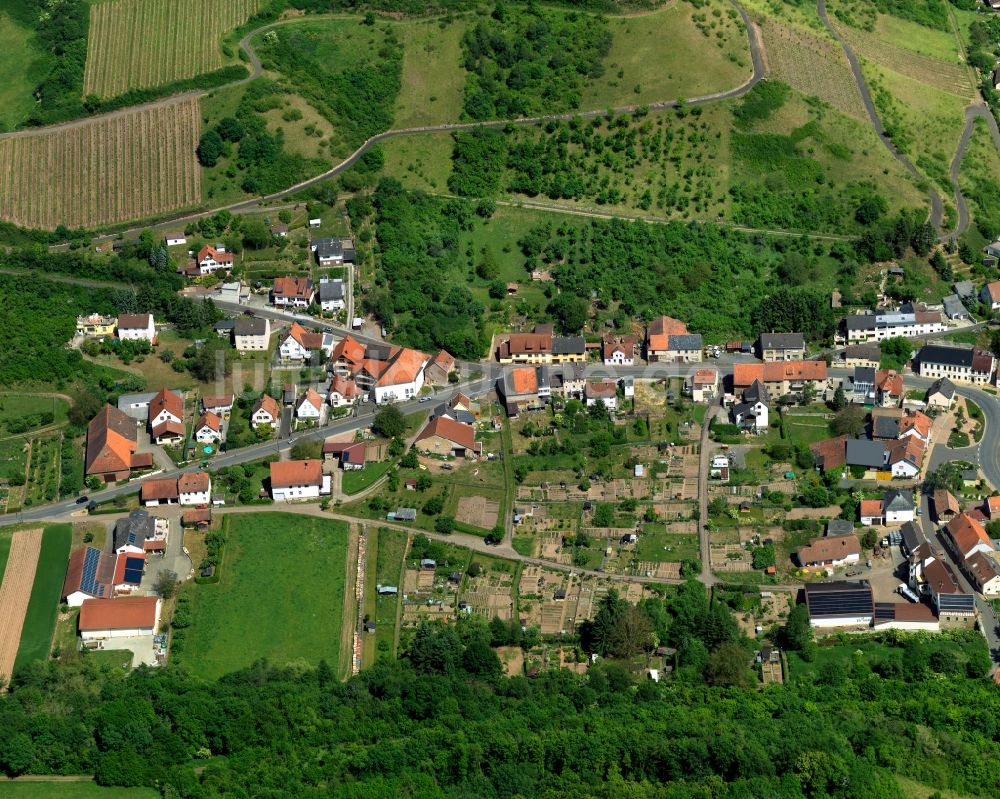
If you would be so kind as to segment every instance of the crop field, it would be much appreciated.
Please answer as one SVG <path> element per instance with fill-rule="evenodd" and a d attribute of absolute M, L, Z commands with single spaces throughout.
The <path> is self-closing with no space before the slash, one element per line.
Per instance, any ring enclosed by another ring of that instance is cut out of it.
<path fill-rule="evenodd" d="M 57 618 L 59 602 L 72 542 L 72 524 L 58 524 L 45 527 L 41 537 L 41 549 L 38 556 L 37 566 L 15 664 L 15 669 L 28 662 L 47 659 L 49 653 Z"/>
<path fill-rule="evenodd" d="M 734 8 L 724 0 L 709 0 L 696 8 L 687 3 L 674 3 L 650 13 L 609 19 L 609 29 L 613 36 L 611 49 L 604 61 L 605 72 L 602 77 L 591 80 L 583 93 L 581 109 L 592 109 L 636 105 L 681 97 L 693 97 L 736 87 L 750 78 L 752 71 L 745 28 Z"/>
<path fill-rule="evenodd" d="M 6 562 L 0 587 L 0 680 L 6 681 L 12 674 L 32 591 L 42 540 L 42 530 L 16 531 L 9 541 Z"/>
<path fill-rule="evenodd" d="M 227 540 L 220 583 L 186 588 L 191 598 L 192 620 L 181 660 L 194 672 L 210 680 L 265 658 L 276 664 L 303 661 L 313 664 L 324 658 L 334 671 L 338 670 L 348 547 L 348 529 L 346 523 L 300 515 L 266 512 L 227 516 Z"/>
<path fill-rule="evenodd" d="M 858 56 L 891 68 L 901 74 L 932 87 L 969 99 L 975 92 L 968 67 L 958 62 L 957 53 L 951 62 L 891 43 L 877 33 L 872 33 L 840 25 L 840 30 Z"/>
<path fill-rule="evenodd" d="M 201 175 L 195 154 L 200 132 L 200 113 L 197 99 L 184 99 L 156 107 L 113 114 L 98 119 L 0 139 L 0 219 L 26 227 L 52 229 L 61 224 L 71 227 L 96 227 L 146 218 L 198 204 L 201 199 Z"/>
<path fill-rule="evenodd" d="M 84 96 L 113 97 L 134 88 L 152 87 L 191 77 L 221 68 L 225 64 L 220 42 L 221 35 L 245 22 L 259 7 L 259 0 L 107 0 L 91 4 L 88 48 L 84 78 Z"/>
<path fill-rule="evenodd" d="M 766 18 L 761 25 L 768 61 L 774 77 L 807 96 L 815 96 L 845 114 L 866 122 L 867 117 L 854 79 L 842 50 L 834 41 L 795 27 L 779 23 L 771 18 Z"/>

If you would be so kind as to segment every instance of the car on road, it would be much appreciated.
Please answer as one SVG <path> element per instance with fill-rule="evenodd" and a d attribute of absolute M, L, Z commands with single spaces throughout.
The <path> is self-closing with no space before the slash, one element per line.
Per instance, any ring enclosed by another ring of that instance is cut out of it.
<path fill-rule="evenodd" d="M 292 436 L 294 437 L 290 437 L 287 442 L 289 445 L 294 444 L 296 440 L 296 437 Z"/>
<path fill-rule="evenodd" d="M 78 497 L 75 502 L 79 505 L 79 504 L 83 504 L 88 502 L 89 500 L 89 496 L 85 495 Z"/>
<path fill-rule="evenodd" d="M 418 403 L 423 403 L 431 401 L 432 397 L 430 396 L 422 396 L 418 399 Z"/>

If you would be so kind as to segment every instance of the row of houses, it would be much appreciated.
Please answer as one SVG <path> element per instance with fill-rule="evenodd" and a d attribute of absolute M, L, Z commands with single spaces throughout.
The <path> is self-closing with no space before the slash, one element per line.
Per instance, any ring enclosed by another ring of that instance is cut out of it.
<path fill-rule="evenodd" d="M 545 406 L 554 396 L 566 399 L 579 399 L 589 407 L 602 403 L 611 413 L 618 409 L 620 392 L 623 397 L 634 396 L 634 379 L 629 377 L 616 381 L 608 379 L 587 381 L 582 364 L 570 364 L 562 367 L 538 366 L 519 366 L 506 370 L 496 383 L 497 394 L 510 416 L 515 416 L 522 411 L 536 410 Z"/>

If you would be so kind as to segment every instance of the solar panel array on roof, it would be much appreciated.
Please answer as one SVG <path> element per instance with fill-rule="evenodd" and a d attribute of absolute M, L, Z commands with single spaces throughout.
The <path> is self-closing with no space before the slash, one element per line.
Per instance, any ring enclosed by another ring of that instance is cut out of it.
<path fill-rule="evenodd" d="M 950 612 L 969 613 L 975 613 L 975 600 L 973 595 L 969 594 L 939 594 L 938 598 L 939 612 L 944 613 Z"/>
<path fill-rule="evenodd" d="M 125 563 L 124 578 L 125 582 L 138 585 L 141 581 L 144 565 L 144 558 L 128 557 Z"/>
<path fill-rule="evenodd" d="M 101 556 L 101 552 L 97 549 L 93 547 L 88 547 L 85 556 L 80 585 L 80 590 L 86 593 L 99 597 L 104 597 L 104 585 L 97 582 L 97 571 L 100 564 Z"/>
<path fill-rule="evenodd" d="M 811 617 L 871 616 L 874 611 L 873 597 L 870 585 L 866 582 L 845 583 L 819 584 L 806 587 L 806 599 Z"/>

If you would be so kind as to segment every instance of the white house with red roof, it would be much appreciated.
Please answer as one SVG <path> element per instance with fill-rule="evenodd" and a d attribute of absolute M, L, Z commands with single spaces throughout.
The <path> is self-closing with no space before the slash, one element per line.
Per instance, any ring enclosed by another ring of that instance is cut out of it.
<path fill-rule="evenodd" d="M 160 444 L 166 442 L 178 441 L 184 437 L 185 431 L 183 420 L 183 400 L 181 394 L 163 387 L 149 403 L 147 420 L 151 435 L 155 443 Z"/>
<path fill-rule="evenodd" d="M 116 327 L 117 336 L 121 340 L 145 340 L 155 344 L 156 335 L 154 318 L 152 314 L 142 313 L 140 314 L 122 314 L 118 316 Z"/>
<path fill-rule="evenodd" d="M 274 280 L 272 292 L 273 304 L 277 307 L 289 307 L 306 308 L 312 303 L 316 293 L 311 278 L 301 277 L 279 277 Z"/>
<path fill-rule="evenodd" d="M 230 253 L 226 252 L 224 247 L 214 247 L 210 245 L 205 245 L 199 251 L 197 255 L 197 262 L 199 274 L 202 275 L 212 274 L 219 270 L 231 270 L 234 265 L 234 256 Z"/>
<path fill-rule="evenodd" d="M 200 416 L 195 426 L 195 438 L 197 442 L 204 444 L 214 444 L 222 441 L 222 420 L 217 414 L 207 411 Z"/>
<path fill-rule="evenodd" d="M 380 404 L 410 399 L 418 394 L 425 381 L 425 371 L 431 359 L 425 354 L 415 350 L 388 345 L 364 345 L 348 335 L 336 345 L 331 354 L 334 373 L 343 377 L 351 377 L 361 392 Z"/>
<path fill-rule="evenodd" d="M 310 387 L 298 401 L 296 407 L 296 418 L 300 420 L 309 421 L 320 419 L 324 402 L 322 398 L 317 391 Z"/>
<path fill-rule="evenodd" d="M 355 403 L 359 397 L 361 392 L 352 378 L 339 375 L 334 375 L 331 381 L 328 396 L 328 400 L 331 407 L 337 408 L 351 405 Z"/>
<path fill-rule="evenodd" d="M 332 334 L 307 330 L 297 322 L 293 322 L 289 329 L 282 337 L 279 342 L 278 352 L 279 358 L 283 361 L 302 362 L 308 360 L 313 352 L 319 352 L 326 356 L 332 351 L 334 343 Z"/>
<path fill-rule="evenodd" d="M 254 405 L 251 411 L 251 425 L 255 430 L 265 426 L 277 427 L 280 417 L 280 408 L 276 400 L 268 395 L 264 394 Z"/>
<path fill-rule="evenodd" d="M 587 407 L 591 407 L 595 405 L 599 402 L 603 402 L 608 411 L 615 411 L 618 406 L 617 387 L 615 383 L 610 381 L 603 381 L 599 382 L 589 382 L 585 385 L 584 392 L 584 397 Z"/>

